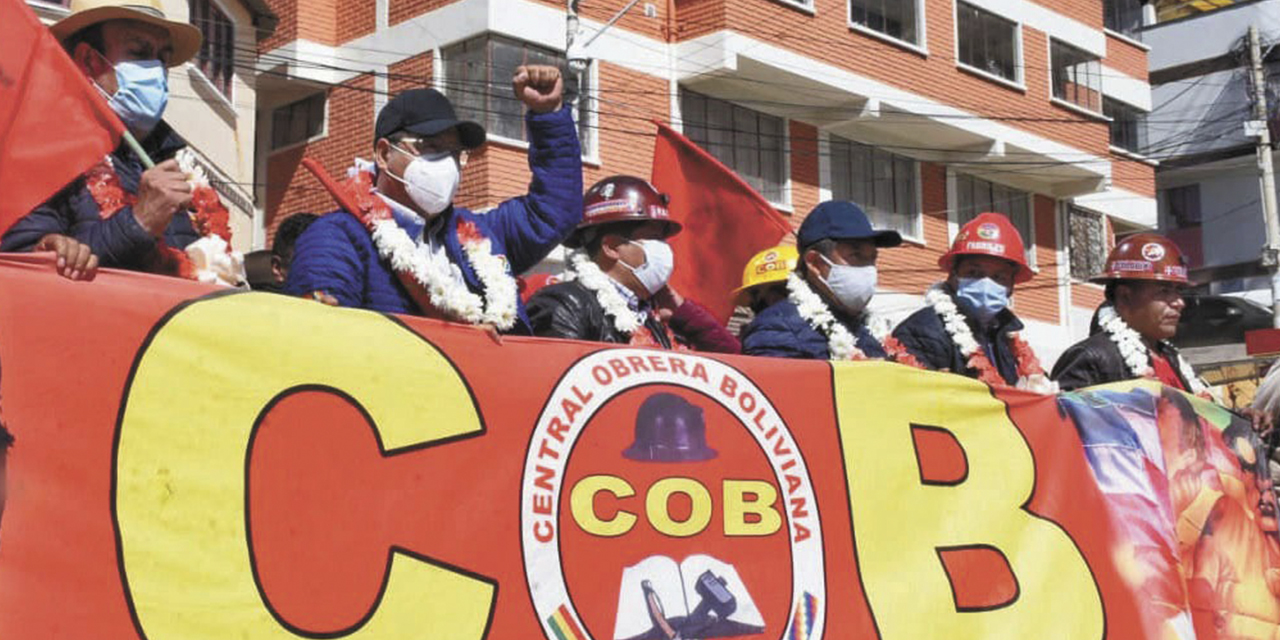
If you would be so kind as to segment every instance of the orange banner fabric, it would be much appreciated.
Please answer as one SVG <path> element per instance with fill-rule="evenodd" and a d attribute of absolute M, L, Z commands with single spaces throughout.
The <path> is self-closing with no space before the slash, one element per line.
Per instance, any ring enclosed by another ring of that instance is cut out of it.
<path fill-rule="evenodd" d="M 394 317 L 267 294 L 232 292 L 145 274 L 104 272 L 91 284 L 62 280 L 43 257 L 0 257 L 0 415 L 16 440 L 9 452 L 0 533 L 0 638 L 174 640 L 325 638 L 573 639 L 770 638 L 1090 638 L 1263 637 L 1276 630 L 1275 524 L 1251 437 L 1224 413 L 1144 384 L 1056 398 L 988 388 L 973 380 L 874 362 L 839 364 L 725 357 L 519 338 L 497 344 L 481 331 L 435 321 Z"/>

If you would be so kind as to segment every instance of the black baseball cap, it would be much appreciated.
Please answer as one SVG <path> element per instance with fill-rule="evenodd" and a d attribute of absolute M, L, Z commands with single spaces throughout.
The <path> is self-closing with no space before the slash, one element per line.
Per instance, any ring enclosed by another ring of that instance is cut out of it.
<path fill-rule="evenodd" d="M 456 127 L 462 145 L 470 150 L 480 146 L 486 141 L 486 132 L 482 126 L 472 121 L 458 120 L 452 105 L 446 96 L 434 89 L 413 89 L 397 94 L 381 109 L 376 120 L 375 129 L 376 138 L 386 138 L 399 131 L 403 131 L 422 136 L 432 136 Z"/>

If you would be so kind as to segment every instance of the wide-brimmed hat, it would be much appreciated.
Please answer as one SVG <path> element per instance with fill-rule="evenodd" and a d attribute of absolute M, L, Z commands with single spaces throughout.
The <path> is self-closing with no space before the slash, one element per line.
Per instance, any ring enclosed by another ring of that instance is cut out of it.
<path fill-rule="evenodd" d="M 203 38 L 199 29 L 187 22 L 169 20 L 163 10 L 161 0 L 71 0 L 69 7 L 71 14 L 50 26 L 53 35 L 61 42 L 87 27 L 113 20 L 132 20 L 158 26 L 169 31 L 173 52 L 167 66 L 173 67 L 183 64 L 195 56 L 199 51 Z"/>

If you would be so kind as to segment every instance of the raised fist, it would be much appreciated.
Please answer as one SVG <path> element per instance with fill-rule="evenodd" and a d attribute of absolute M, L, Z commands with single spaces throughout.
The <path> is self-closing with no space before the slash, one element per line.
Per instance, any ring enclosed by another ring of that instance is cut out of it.
<path fill-rule="evenodd" d="M 517 68 L 512 82 L 515 96 L 520 100 L 534 113 L 549 113 L 557 110 L 562 106 L 563 80 L 560 70 L 556 67 L 544 65 L 523 65 Z"/>

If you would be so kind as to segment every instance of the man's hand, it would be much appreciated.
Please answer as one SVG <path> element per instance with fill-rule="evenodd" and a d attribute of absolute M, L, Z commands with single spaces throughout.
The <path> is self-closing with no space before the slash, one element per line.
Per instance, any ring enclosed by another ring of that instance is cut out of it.
<path fill-rule="evenodd" d="M 140 180 L 137 200 L 133 209 L 135 217 L 144 228 L 155 237 L 161 237 L 171 221 L 174 214 L 191 206 L 192 188 L 176 161 L 171 159 L 161 163 L 143 173 Z"/>
<path fill-rule="evenodd" d="M 658 318 L 664 323 L 669 321 L 685 300 L 675 289 L 668 285 L 659 291 L 653 296 L 652 301 Z"/>
<path fill-rule="evenodd" d="M 340 303 L 336 298 L 325 291 L 321 290 L 317 290 L 307 294 L 302 294 L 300 297 L 322 303 L 328 306 L 339 307 Z"/>
<path fill-rule="evenodd" d="M 88 281 L 94 278 L 99 265 L 98 257 L 92 253 L 88 246 L 70 237 L 58 234 L 50 234 L 43 237 L 33 251 L 53 251 L 56 256 L 56 266 L 58 274 L 72 280 L 83 280 Z"/>
<path fill-rule="evenodd" d="M 559 110 L 562 104 L 563 80 L 560 70 L 556 67 L 543 65 L 524 65 L 517 68 L 512 82 L 515 95 L 534 113 L 549 113 Z"/>

